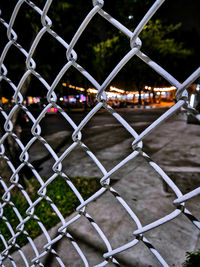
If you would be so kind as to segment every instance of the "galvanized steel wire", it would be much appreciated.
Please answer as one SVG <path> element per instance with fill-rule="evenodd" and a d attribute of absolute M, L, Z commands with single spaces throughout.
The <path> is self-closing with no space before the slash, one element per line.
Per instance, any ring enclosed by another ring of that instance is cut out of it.
<path fill-rule="evenodd" d="M 69 44 L 59 35 L 51 29 L 52 21 L 48 16 L 48 12 L 53 0 L 47 0 L 42 11 L 35 3 L 28 0 L 18 0 L 8 23 L 0 16 L 0 23 L 6 28 L 8 40 L 0 57 L 0 82 L 4 81 L 12 87 L 15 104 L 8 114 L 1 106 L 0 111 L 5 120 L 4 128 L 5 132 L 0 140 L 0 158 L 6 161 L 12 173 L 9 187 L 4 177 L 0 177 L 0 183 L 5 192 L 2 198 L 0 206 L 0 217 L 5 223 L 12 237 L 9 241 L 0 233 L 0 237 L 5 249 L 0 254 L 0 264 L 4 267 L 4 261 L 8 259 L 13 266 L 17 266 L 11 252 L 13 247 L 17 250 L 24 262 L 25 266 L 43 266 L 42 259 L 46 254 L 51 253 L 56 257 L 59 266 L 66 266 L 52 245 L 63 238 L 67 238 L 79 255 L 84 266 L 89 266 L 88 260 L 84 254 L 75 238 L 68 231 L 68 226 L 84 216 L 95 230 L 106 246 L 107 252 L 103 254 L 105 260 L 95 266 L 104 266 L 111 262 L 118 266 L 119 264 L 114 256 L 142 241 L 162 266 L 169 266 L 158 251 L 145 236 L 145 232 L 149 231 L 172 220 L 182 213 L 200 230 L 200 222 L 185 207 L 185 202 L 200 193 L 200 187 L 184 195 L 170 178 L 143 150 L 143 139 L 164 121 L 183 107 L 199 119 L 199 115 L 188 103 L 187 87 L 191 85 L 200 75 L 200 67 L 195 71 L 182 83 L 178 81 L 162 67 L 142 52 L 142 41 L 139 36 L 144 27 L 164 2 L 164 0 L 157 0 L 147 12 L 134 31 L 132 32 L 109 14 L 103 10 L 104 0 L 93 0 L 93 6 L 74 35 Z M 112 107 L 108 105 L 105 90 L 120 70 L 135 56 L 139 58 L 177 89 L 176 97 L 178 102 L 173 106 L 139 135 Z M 128 162 L 135 159 L 138 155 L 142 156 L 167 184 L 172 190 L 177 198 L 173 201 L 174 210 L 165 216 L 147 225 L 142 225 L 139 218 L 123 198 L 110 184 L 110 177 Z M 74 49 L 80 37 L 94 17 L 99 15 L 105 19 L 129 38 L 130 42 L 130 50 L 115 67 L 102 84 L 98 83 L 92 75 L 78 63 L 78 55 Z M 82 140 L 82 129 L 102 107 L 118 120 L 121 124 L 133 137 L 132 147 L 133 151 L 115 167 L 108 171 Z M 133 240 L 117 248 L 113 249 L 108 239 L 100 227 L 86 210 L 88 204 L 103 195 L 106 191 L 111 193 L 125 210 L 138 228 L 133 230 Z M 64 75 L 70 68 L 74 68 L 90 82 L 98 91 L 97 97 L 98 103 L 85 117 L 78 126 L 57 103 L 56 87 Z M 93 161 L 102 174 L 100 182 L 102 188 L 85 201 L 63 169 L 62 162 L 76 147 L 80 147 Z M 66 49 L 66 63 L 57 75 L 52 84 L 48 84 L 46 80 L 36 71 L 36 63 L 32 57 L 44 34 L 49 34 Z M 72 127 L 74 131 L 72 135 L 73 143 L 59 157 L 46 139 L 41 136 L 41 128 L 40 123 L 44 116 L 51 107 L 55 107 Z M 63 217 L 58 208 L 47 194 L 47 186 L 55 180 L 58 175 L 63 177 L 80 202 L 77 211 L 69 221 Z M 28 52 L 16 41 L 18 36 L 13 28 L 20 9 L 24 4 L 35 10 L 41 17 L 40 29 L 33 42 Z M 46 88 L 48 104 L 36 119 L 23 103 L 22 87 L 30 75 L 34 75 Z M 48 150 L 55 162 L 52 167 L 54 174 L 45 182 L 30 161 L 29 156 L 29 151 L 32 145 L 38 141 Z M 5 57 L 13 45 L 26 57 L 26 70 L 17 86 L 9 77 L 9 73 L 4 62 Z M 62 226 L 58 229 L 57 235 L 53 240 L 35 212 L 35 207 L 44 199 L 49 203 L 60 221 Z M 33 125 L 31 131 L 32 137 L 25 146 L 14 132 L 12 120 L 15 113 L 20 108 L 26 114 Z M 40 184 L 37 201 L 33 202 L 20 182 L 18 173 L 26 165 Z M 42 231 L 46 239 L 46 244 L 40 253 L 25 227 L 30 219 L 34 219 Z M 16 169 L 6 153 L 4 144 L 10 135 L 21 149 L 20 159 L 21 163 Z M 29 205 L 24 219 L 14 204 L 11 200 L 12 191 L 15 187 L 20 190 Z M 36 256 L 30 262 L 21 248 L 17 243 L 17 237 L 22 233 L 26 236 Z M 11 207 L 20 223 L 15 230 L 4 214 L 4 208 L 7 204 Z"/>

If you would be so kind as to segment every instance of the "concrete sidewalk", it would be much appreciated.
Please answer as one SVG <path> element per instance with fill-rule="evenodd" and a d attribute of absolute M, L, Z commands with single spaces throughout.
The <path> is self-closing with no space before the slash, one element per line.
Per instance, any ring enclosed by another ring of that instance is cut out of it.
<path fill-rule="evenodd" d="M 144 151 L 151 156 L 156 163 L 163 168 L 184 194 L 185 193 L 200 186 L 200 125 L 188 124 L 179 116 L 175 116 L 157 128 L 148 136 L 144 139 Z M 168 214 L 174 210 L 173 201 L 175 197 L 174 193 L 163 183 L 158 175 L 141 156 L 139 156 L 127 164 L 111 177 L 114 189 L 120 194 L 139 218 L 142 224 L 145 225 Z M 199 238 L 199 230 L 184 215 L 180 215 L 173 220 L 144 234 L 144 235 L 159 252 L 169 265 L 179 267 L 184 262 L 186 251 L 192 251 L 200 247 Z M 113 249 L 117 248 L 133 240 L 133 231 L 137 230 L 136 225 L 122 206 L 111 193 L 108 191 L 95 201 L 88 205 L 87 211 L 101 228 L 111 244 Z M 68 230 L 80 246 L 87 258 L 90 266 L 93 266 L 104 261 L 103 255 L 106 251 L 105 245 L 83 215 L 79 220 L 69 226 Z M 160 265 L 156 259 L 145 245 L 141 241 L 137 245 L 121 253 L 115 255 L 121 266 L 134 266 L 143 267 L 151 266 L 155 267 Z M 96 154 L 99 159 L 108 170 L 114 165 L 122 160 L 122 151 L 125 155 L 130 153 L 132 138 L 129 138 L 111 148 L 110 147 L 100 151 Z M 66 266 L 85 266 L 69 241 L 64 238 L 57 243 L 55 248 L 61 258 Z M 200 221 L 200 195 L 186 202 L 186 206 Z M 43 259 L 45 266 L 59 266 L 55 258 L 50 256 Z M 39 236 L 35 241 L 40 252 L 46 243 L 44 236 Z M 34 254 L 29 244 L 23 248 L 26 257 L 31 258 Z M 20 267 L 24 265 L 18 252 L 15 252 L 13 257 Z M 57 230 L 60 224 L 50 231 L 51 237 L 55 237 Z M 87 166 L 88 176 L 95 171 L 92 166 Z M 86 158 L 83 156 L 81 163 L 88 164 Z M 76 152 L 72 158 L 73 163 L 73 157 L 79 156 Z M 111 263 L 106 266 L 113 266 Z M 70 217 L 74 217 L 73 213 Z"/>

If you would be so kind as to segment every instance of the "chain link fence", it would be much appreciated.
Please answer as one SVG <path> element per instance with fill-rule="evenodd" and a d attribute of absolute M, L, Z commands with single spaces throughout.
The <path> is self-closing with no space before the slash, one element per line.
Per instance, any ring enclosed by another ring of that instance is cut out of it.
<path fill-rule="evenodd" d="M 188 100 L 187 88 L 200 76 L 200 67 L 195 71 L 182 83 L 178 81 L 168 72 L 142 52 L 142 42 L 139 36 L 144 27 L 159 8 L 165 0 L 157 0 L 148 11 L 133 32 L 128 29 L 117 20 L 103 10 L 104 0 L 93 0 L 93 7 L 83 21 L 69 44 L 59 35 L 51 29 L 52 21 L 48 16 L 48 12 L 53 0 L 47 0 L 42 11 L 35 3 L 28 0 L 19 0 L 14 9 L 10 21 L 5 21 L 2 14 L 0 22 L 6 30 L 8 39 L 0 58 L 0 82 L 7 82 L 13 91 L 14 107 L 8 112 L 0 106 L 0 112 L 5 119 L 4 128 L 5 132 L 1 135 L 0 144 L 0 158 L 5 161 L 11 172 L 9 179 L 2 176 L 0 180 L 1 186 L 4 192 L 1 201 L 0 218 L 5 224 L 12 237 L 8 238 L 1 233 L 0 238 L 4 248 L 0 255 L 1 266 L 3 266 L 6 259 L 13 267 L 18 265 L 12 256 L 13 248 L 20 254 L 25 266 L 44 266 L 42 262 L 44 256 L 50 253 L 54 255 L 59 266 L 66 266 L 54 248 L 55 244 L 63 238 L 67 238 L 81 258 L 83 266 L 89 266 L 88 260 L 75 238 L 68 231 L 68 227 L 82 217 L 85 217 L 105 244 L 107 250 L 103 255 L 104 261 L 95 266 L 105 266 L 111 262 L 117 266 L 120 265 L 116 258 L 117 254 L 130 248 L 142 242 L 156 258 L 163 267 L 169 265 L 146 237 L 145 233 L 170 221 L 183 214 L 200 230 L 200 223 L 185 206 L 185 202 L 200 193 L 200 187 L 184 195 L 170 178 L 143 150 L 143 139 L 164 121 L 170 117 L 182 107 L 199 119 L 198 112 L 189 105 Z M 139 135 L 112 107 L 108 105 L 105 91 L 107 87 L 124 66 L 132 57 L 137 57 L 170 83 L 177 88 L 176 98 L 177 102 Z M 176 196 L 174 203 L 174 210 L 165 216 L 147 225 L 142 225 L 140 219 L 110 183 L 110 177 L 117 172 L 128 162 L 135 159 L 138 155 L 142 156 L 148 163 L 160 176 L 163 181 L 169 186 Z M 80 37 L 94 17 L 99 15 L 129 38 L 130 42 L 130 50 L 115 67 L 101 85 L 78 62 L 78 57 L 74 48 Z M 82 140 L 81 132 L 85 126 L 102 107 L 118 120 L 125 130 L 129 132 L 133 138 L 132 147 L 132 152 L 108 172 L 103 165 Z M 133 229 L 133 240 L 113 249 L 108 239 L 93 217 L 87 211 L 87 205 L 105 193 L 106 191 L 113 195 L 127 213 L 136 225 L 138 229 Z M 64 75 L 70 68 L 74 68 L 90 82 L 98 91 L 97 97 L 98 102 L 77 126 L 57 102 L 56 87 Z M 63 169 L 62 161 L 77 147 L 81 148 L 92 160 L 101 172 L 102 176 L 100 180 L 101 188 L 85 201 Z M 36 71 L 36 63 L 32 57 L 44 34 L 50 35 L 66 49 L 66 63 L 59 72 L 51 85 Z M 73 142 L 59 157 L 45 138 L 41 136 L 41 129 L 40 122 L 51 107 L 56 108 L 74 130 L 72 137 Z M 22 5 L 26 5 L 41 16 L 41 23 L 39 32 L 33 41 L 30 50 L 26 51 L 17 41 L 18 34 L 12 29 Z M 59 210 L 47 193 L 47 188 L 58 176 L 62 176 L 81 204 L 76 208 L 77 212 L 69 220 L 63 217 Z M 48 104 L 37 117 L 34 117 L 24 103 L 23 86 L 31 74 L 46 88 Z M 54 174 L 45 181 L 30 162 L 29 151 L 32 145 L 39 141 L 49 152 L 55 162 L 52 167 Z M 4 60 L 8 52 L 14 46 L 26 57 L 26 69 L 21 78 L 19 84 L 15 84 L 10 77 Z M 47 201 L 62 224 L 58 230 L 56 236 L 52 239 L 35 211 L 35 207 L 43 200 Z M 25 146 L 13 130 L 13 118 L 19 109 L 23 111 L 32 123 L 32 137 Z M 23 186 L 20 182 L 19 173 L 26 165 L 40 185 L 37 200 L 33 202 Z M 46 238 L 46 244 L 40 252 L 25 227 L 31 220 L 35 220 Z M 10 136 L 21 149 L 20 164 L 16 167 L 6 153 L 5 145 Z M 19 190 L 28 203 L 29 207 L 26 211 L 26 217 L 22 216 L 11 198 L 14 188 Z M 17 237 L 24 234 L 35 255 L 30 261 L 17 242 Z M 3 212 L 7 206 L 11 207 L 19 224 L 14 228 Z"/>

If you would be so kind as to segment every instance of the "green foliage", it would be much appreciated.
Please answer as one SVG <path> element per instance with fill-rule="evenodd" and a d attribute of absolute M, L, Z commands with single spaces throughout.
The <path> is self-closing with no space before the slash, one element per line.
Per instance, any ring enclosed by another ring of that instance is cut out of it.
<path fill-rule="evenodd" d="M 187 56 L 192 54 L 192 51 L 188 49 L 185 49 L 183 43 L 181 42 L 178 43 L 174 38 L 170 37 L 169 36 L 176 31 L 181 27 L 181 23 L 175 24 L 165 25 L 164 26 L 160 20 L 155 20 L 157 21 L 150 20 L 146 26 L 144 28 L 140 35 L 140 37 L 145 46 L 149 47 L 157 53 L 158 53 L 162 56 L 166 56 L 170 54 L 174 54 L 172 55 L 176 57 L 179 56 Z"/>
<path fill-rule="evenodd" d="M 104 76 L 105 70 L 107 66 L 106 61 L 106 59 L 112 60 L 113 56 L 116 56 L 120 48 L 120 43 L 119 36 L 113 36 L 112 38 L 108 39 L 105 41 L 100 42 L 93 46 L 93 49 L 95 56 L 93 60 L 94 64 L 98 74 L 99 78 L 101 78 Z"/>
<path fill-rule="evenodd" d="M 93 48 L 95 53 L 100 53 L 100 55 L 103 59 L 106 56 L 111 56 L 113 53 L 113 45 L 116 52 L 118 48 L 119 50 L 119 36 L 114 36 L 113 38 L 109 39 L 108 38 L 105 42 L 101 42 L 94 46 Z"/>
<path fill-rule="evenodd" d="M 139 36 L 142 42 L 142 46 L 141 50 L 156 62 L 163 65 L 164 68 L 177 69 L 176 65 L 181 65 L 180 62 L 192 54 L 192 50 L 184 48 L 184 43 L 175 41 L 175 32 L 182 27 L 180 23 L 173 25 L 174 24 L 167 25 L 163 24 L 161 20 L 158 19 L 154 21 L 151 19 L 142 31 Z M 122 32 L 118 32 L 118 34 L 104 41 L 99 43 L 93 47 L 96 68 L 98 71 L 99 76 L 105 77 L 105 73 L 110 73 L 110 66 L 115 65 L 121 60 L 130 49 L 129 41 Z M 124 87 L 141 89 L 147 83 L 153 86 L 158 79 L 157 73 L 150 71 L 149 67 L 136 57 L 134 57 L 134 60 L 130 60 L 127 67 L 126 65 L 121 71 L 121 78 L 118 78 L 117 83 Z M 131 32 L 135 31 L 132 27 Z M 123 78 L 123 82 L 119 80 Z"/>
<path fill-rule="evenodd" d="M 58 4 L 58 8 L 64 10 L 65 10 L 71 7 L 71 4 L 67 2 L 65 2 L 59 1 Z"/>
<path fill-rule="evenodd" d="M 183 265 L 183 267 L 195 267 L 200 266 L 200 248 L 198 251 L 194 252 L 187 252 L 186 256 L 186 260 Z"/>
<path fill-rule="evenodd" d="M 52 183 L 47 186 L 47 191 L 46 195 L 50 198 L 64 217 L 68 216 L 77 209 L 76 208 L 80 203 L 76 196 L 70 188 L 66 182 L 65 178 L 58 176 Z M 7 242 L 12 236 L 6 223 L 8 221 L 16 233 L 16 226 L 20 223 L 16 215 L 14 205 L 18 210 L 23 219 L 27 217 L 26 210 L 28 209 L 29 205 L 26 200 L 23 192 L 16 188 L 11 191 L 11 197 L 10 202 L 6 204 L 3 208 L 3 220 L 1 217 L 0 224 L 0 232 L 4 237 Z M 55 211 L 49 203 L 47 197 L 44 197 L 35 207 L 34 213 L 40 220 L 43 224 L 47 230 L 51 228 L 56 225 L 60 221 Z M 84 200 L 89 197 L 100 188 L 99 178 L 85 178 L 79 177 L 77 178 L 70 178 L 73 184 L 82 196 Z M 42 232 L 37 222 L 36 218 L 33 217 L 27 221 L 23 230 L 25 230 L 30 236 L 33 239 L 42 233 Z M 34 178 L 28 181 L 26 190 L 32 202 L 36 201 L 39 197 L 37 192 L 40 187 L 38 181 Z M 17 238 L 17 243 L 21 246 L 25 245 L 28 241 L 25 233 L 21 233 Z M 5 248 L 2 242 L 0 244 L 0 249 L 1 251 Z"/>

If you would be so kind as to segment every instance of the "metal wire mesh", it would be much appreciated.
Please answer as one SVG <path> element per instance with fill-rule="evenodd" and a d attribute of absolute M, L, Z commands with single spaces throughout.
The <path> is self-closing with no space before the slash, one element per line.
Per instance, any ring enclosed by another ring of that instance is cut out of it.
<path fill-rule="evenodd" d="M 4 193 L 1 202 L 1 219 L 6 225 L 12 237 L 8 240 L 4 235 L 0 234 L 0 238 L 4 245 L 4 249 L 0 255 L 1 266 L 4 266 L 4 261 L 8 259 L 13 266 L 18 266 L 12 256 L 12 248 L 17 249 L 26 266 L 43 266 L 42 259 L 46 254 L 51 253 L 56 257 L 59 266 L 66 266 L 52 246 L 64 237 L 68 239 L 81 258 L 84 266 L 89 266 L 88 261 L 78 243 L 68 231 L 68 227 L 81 217 L 85 217 L 105 244 L 107 251 L 103 256 L 105 260 L 95 266 L 105 266 L 110 262 L 119 265 L 114 255 L 143 242 L 161 265 L 168 266 L 164 259 L 145 236 L 144 233 L 172 220 L 182 213 L 200 230 L 200 222 L 185 207 L 185 201 L 194 197 L 200 193 L 200 187 L 184 195 L 170 178 L 143 150 L 143 139 L 148 135 L 165 120 L 183 107 L 199 119 L 198 114 L 188 103 L 187 87 L 193 83 L 200 75 L 200 67 L 182 83 L 178 81 L 164 69 L 141 51 L 142 45 L 139 35 L 144 27 L 165 0 L 157 0 L 148 11 L 133 32 L 127 28 L 103 10 L 103 0 L 93 0 L 93 7 L 82 23 L 69 44 L 60 36 L 51 29 L 52 23 L 47 14 L 53 0 L 47 0 L 42 11 L 35 3 L 28 0 L 18 0 L 9 22 L 0 17 L 0 23 L 6 28 L 8 40 L 0 57 L 0 81 L 4 81 L 10 85 L 13 91 L 14 106 L 8 114 L 1 106 L 0 111 L 5 119 L 4 127 L 5 131 L 0 140 L 0 156 L 8 165 L 12 174 L 8 181 L 1 176 L 0 180 Z M 119 114 L 108 105 L 105 92 L 107 87 L 117 74 L 134 56 L 138 57 L 170 83 L 177 88 L 177 103 L 148 127 L 139 135 Z M 173 191 L 177 198 L 173 201 L 174 211 L 147 225 L 142 225 L 139 218 L 120 195 L 110 184 L 110 177 L 131 160 L 135 159 L 138 155 L 142 156 L 167 184 Z M 78 63 L 78 57 L 74 48 L 80 37 L 93 18 L 99 15 L 110 23 L 130 39 L 130 50 L 108 76 L 101 85 L 82 67 Z M 132 148 L 134 151 L 108 172 L 97 158 L 83 142 L 81 131 L 102 107 L 119 121 L 122 126 L 133 136 Z M 106 192 L 111 193 L 138 227 L 133 232 L 133 240 L 117 248 L 113 249 L 108 239 L 100 227 L 86 210 L 87 205 Z M 61 79 L 70 68 L 74 68 L 82 75 L 89 80 L 98 91 L 97 97 L 98 103 L 85 117 L 79 125 L 75 124 L 68 115 L 58 104 L 55 89 Z M 81 148 L 93 161 L 102 173 L 101 184 L 101 189 L 84 201 L 81 195 L 63 170 L 62 161 L 77 147 Z M 36 71 L 36 63 L 32 57 L 44 34 L 49 34 L 66 49 L 66 63 L 56 77 L 51 85 Z M 54 106 L 59 112 L 72 127 L 74 131 L 72 136 L 73 142 L 63 153 L 58 157 L 54 150 L 42 136 L 40 123 L 47 111 Z M 13 26 L 20 10 L 23 5 L 27 5 L 41 16 L 41 24 L 40 29 L 31 46 L 30 50 L 26 51 L 17 41 L 17 33 L 13 30 Z M 80 202 L 75 215 L 69 220 L 65 219 L 47 193 L 47 186 L 53 182 L 58 176 L 62 176 Z M 24 98 L 21 90 L 29 75 L 33 75 L 46 87 L 48 104 L 42 111 L 36 119 L 23 103 Z M 29 156 L 29 149 L 37 140 L 48 150 L 55 162 L 52 167 L 54 174 L 45 182 L 30 161 Z M 4 60 L 9 50 L 14 46 L 26 57 L 26 70 L 17 86 L 10 78 Z M 35 212 L 35 207 L 44 199 L 48 202 L 58 217 L 62 225 L 58 230 L 56 237 L 52 239 L 40 219 Z M 12 119 L 18 108 L 24 111 L 33 125 L 31 131 L 32 137 L 25 146 L 14 132 Z M 37 200 L 33 202 L 20 182 L 19 173 L 26 165 L 40 184 Z M 24 228 L 32 218 L 36 221 L 46 238 L 46 244 L 40 253 L 29 234 Z M 16 169 L 5 152 L 5 143 L 10 135 L 21 149 L 20 162 Z M 12 191 L 17 187 L 29 205 L 24 219 L 11 199 Z M 17 243 L 17 237 L 21 234 L 25 235 L 35 254 L 34 258 L 30 261 Z M 11 206 L 19 223 L 15 230 L 4 214 L 5 206 Z"/>

